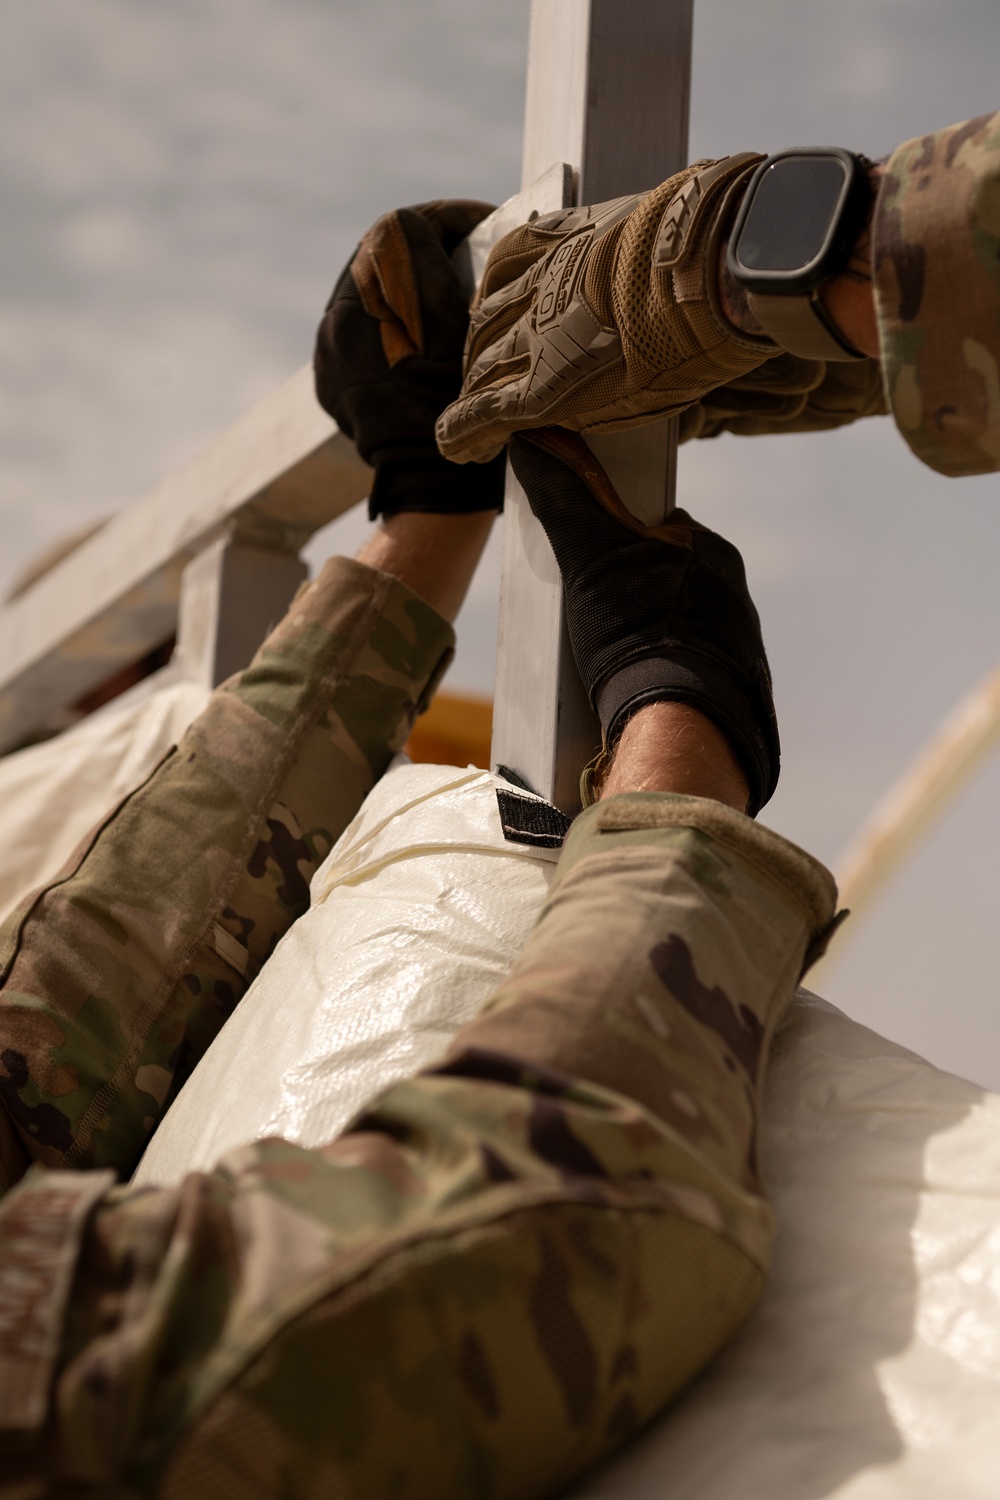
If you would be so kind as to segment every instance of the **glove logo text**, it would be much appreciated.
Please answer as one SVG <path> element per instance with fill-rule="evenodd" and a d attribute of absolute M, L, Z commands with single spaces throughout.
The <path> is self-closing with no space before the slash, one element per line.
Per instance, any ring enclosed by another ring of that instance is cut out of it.
<path fill-rule="evenodd" d="M 537 331 L 542 331 L 563 316 L 572 298 L 578 273 L 591 237 L 588 232 L 569 239 L 559 246 L 549 261 L 539 285 L 535 323 Z"/>

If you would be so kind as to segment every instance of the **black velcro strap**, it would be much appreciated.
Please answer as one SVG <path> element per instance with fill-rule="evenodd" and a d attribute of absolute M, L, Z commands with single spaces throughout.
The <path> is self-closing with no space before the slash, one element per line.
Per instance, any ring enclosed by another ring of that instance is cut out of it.
<path fill-rule="evenodd" d="M 499 812 L 505 840 L 537 847 L 560 848 L 570 827 L 570 820 L 556 807 L 548 802 L 498 787 L 496 791 Z"/>

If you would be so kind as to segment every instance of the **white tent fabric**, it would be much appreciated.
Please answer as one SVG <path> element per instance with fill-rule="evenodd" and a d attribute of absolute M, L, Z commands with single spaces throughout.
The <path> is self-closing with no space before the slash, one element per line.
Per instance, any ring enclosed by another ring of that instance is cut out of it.
<path fill-rule="evenodd" d="M 761 1305 L 733 1344 L 667 1417 L 575 1492 L 585 1500 L 997 1500 L 1000 1474 L 1000 1098 L 937 1070 L 801 989 L 778 1039 L 765 1104 L 761 1153 L 780 1224 L 772 1275 Z M 441 1052 L 456 1026 L 473 1014 L 530 929 L 553 868 L 544 854 L 503 842 L 491 775 L 396 762 L 314 878 L 312 910 L 288 934 L 162 1123 L 136 1176 L 139 1181 L 171 1181 L 191 1166 L 210 1164 L 230 1144 L 276 1131 L 307 1143 L 326 1139 L 372 1096 Z"/>
<path fill-rule="evenodd" d="M 504 842 L 494 791 L 496 779 L 482 770 L 411 764 L 399 756 L 313 878 L 311 909 L 289 931 L 169 1111 L 140 1164 L 135 1181 L 175 1182 L 188 1170 L 210 1168 L 222 1153 L 250 1139 L 277 1134 L 310 1146 L 330 1140 L 376 1093 L 438 1058 L 459 1026 L 477 1013 L 524 943 L 545 894 L 557 853 Z"/>
<path fill-rule="evenodd" d="M 205 704 L 209 690 L 192 682 L 176 681 L 150 694 L 138 690 L 113 702 L 55 738 L 0 759 L 0 827 L 3 841 L 0 862 L 0 920 L 30 891 L 51 879 L 97 821 L 146 777 Z"/>
<path fill-rule="evenodd" d="M 676 1408 L 625 1454 L 579 1488 L 579 1500 L 871 1500 L 995 1500 L 1000 1491 L 1000 1098 L 941 1072 L 801 990 L 779 1037 L 768 1087 L 760 1151 L 779 1224 L 772 1275 L 762 1301 L 743 1332 Z"/>

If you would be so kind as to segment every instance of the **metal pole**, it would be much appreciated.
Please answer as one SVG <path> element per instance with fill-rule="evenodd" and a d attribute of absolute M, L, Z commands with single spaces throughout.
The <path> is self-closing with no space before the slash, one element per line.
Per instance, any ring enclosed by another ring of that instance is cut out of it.
<path fill-rule="evenodd" d="M 556 161 L 572 165 L 576 203 L 598 202 L 626 193 L 651 188 L 686 163 L 693 0 L 533 0 L 530 25 L 522 182 L 531 185 Z M 492 763 L 509 769 L 570 814 L 579 808 L 579 772 L 599 746 L 600 732 L 574 668 L 565 630 L 559 577 L 551 551 L 511 471 L 507 475 Z M 662 422 L 594 440 L 592 446 L 632 510 L 650 523 L 662 520 L 673 504 L 676 440 L 672 422 Z"/>

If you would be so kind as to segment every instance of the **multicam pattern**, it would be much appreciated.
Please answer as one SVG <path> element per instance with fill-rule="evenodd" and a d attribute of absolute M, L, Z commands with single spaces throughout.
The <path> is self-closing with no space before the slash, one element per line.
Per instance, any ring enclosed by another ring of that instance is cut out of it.
<path fill-rule="evenodd" d="M 917 456 L 937 471 L 952 476 L 996 471 L 1000 463 L 1000 114 L 989 114 L 904 143 L 889 157 L 874 224 L 876 299 L 886 387 L 896 425 Z"/>
<path fill-rule="evenodd" d="M 440 1066 L 392 1089 L 331 1146 L 310 1152 L 281 1141 L 258 1142 L 173 1190 L 110 1189 L 89 1221 L 60 1349 L 56 1425 L 29 1464 L 57 1452 L 62 1476 L 84 1485 L 182 1498 L 266 1495 L 508 1497 L 551 1494 L 652 1416 L 702 1368 L 754 1305 L 767 1262 L 772 1220 L 757 1178 L 754 1144 L 758 1095 L 771 1035 L 808 955 L 830 924 L 835 896 L 829 876 L 806 856 L 736 813 L 697 799 L 643 794 L 597 804 L 574 824 L 544 913 L 522 956 L 481 1017 L 462 1030 Z M 10 1195 L 3 1213 L 22 1216 L 52 1177 L 39 1173 Z"/>
<path fill-rule="evenodd" d="M 33 1160 L 52 1166 L 132 1168 L 166 1106 L 288 926 L 308 907 L 308 881 L 408 732 L 419 701 L 451 652 L 452 632 L 434 611 L 403 585 L 356 563 L 337 558 L 302 592 L 247 671 L 219 689 L 173 753 L 92 835 L 61 876 L 10 918 L 0 935 L 0 1123 L 0 1167 L 10 1182 Z"/>

